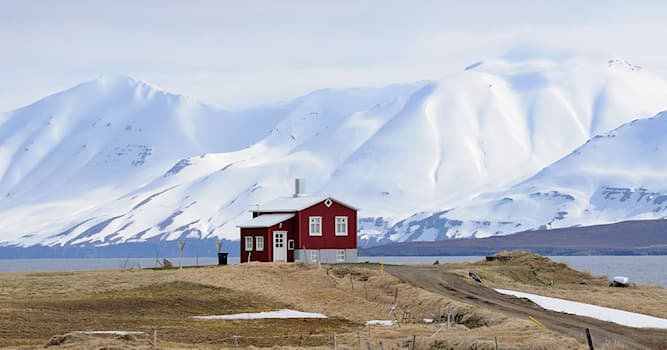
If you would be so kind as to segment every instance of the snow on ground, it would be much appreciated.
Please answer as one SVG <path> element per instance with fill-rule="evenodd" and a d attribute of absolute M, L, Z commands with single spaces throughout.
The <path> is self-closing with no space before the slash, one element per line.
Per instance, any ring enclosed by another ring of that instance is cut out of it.
<path fill-rule="evenodd" d="M 250 218 L 249 208 L 291 194 L 294 177 L 307 178 L 309 195 L 333 196 L 360 208 L 359 217 L 366 219 L 359 236 L 367 242 L 431 240 L 510 233 L 529 229 L 604 223 L 665 215 L 665 137 L 660 119 L 596 137 L 636 118 L 644 118 L 667 109 L 667 79 L 618 60 L 544 59 L 539 54 L 478 62 L 465 70 L 438 80 L 360 89 L 324 89 L 283 103 L 227 112 L 181 96 L 170 94 L 135 79 L 115 76 L 101 77 L 12 112 L 0 113 L 0 245 L 99 245 L 188 238 L 222 238 L 238 240 L 240 222 Z M 535 182 L 516 187 L 531 177 Z M 590 139 L 589 147 L 577 148 Z"/>
<path fill-rule="evenodd" d="M 127 335 L 141 335 L 145 334 L 144 332 L 134 331 L 84 331 L 80 333 L 91 335 L 118 335 L 122 336 Z"/>
<path fill-rule="evenodd" d="M 368 320 L 366 323 L 366 325 L 370 325 L 389 326 L 393 326 L 395 325 L 395 321 L 391 320 Z"/>
<path fill-rule="evenodd" d="M 646 315 L 593 305 L 561 299 L 502 289 L 494 289 L 499 293 L 528 299 L 545 309 L 594 318 L 615 323 L 626 326 L 640 328 L 656 328 L 667 329 L 667 319 L 664 319 Z"/>
<path fill-rule="evenodd" d="M 276 319 L 299 318 L 327 318 L 325 314 L 303 312 L 287 309 L 283 309 L 275 311 L 254 313 L 244 313 L 224 315 L 195 316 L 191 317 L 200 320 L 235 320 L 258 319 Z"/>

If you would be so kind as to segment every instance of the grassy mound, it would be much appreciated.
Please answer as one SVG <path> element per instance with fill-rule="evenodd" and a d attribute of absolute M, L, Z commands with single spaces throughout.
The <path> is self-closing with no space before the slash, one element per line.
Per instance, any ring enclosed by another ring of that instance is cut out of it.
<path fill-rule="evenodd" d="M 478 269 L 477 273 L 484 279 L 492 281 L 514 282 L 531 285 L 546 286 L 557 284 L 577 284 L 582 283 L 598 285 L 606 285 L 606 279 L 592 276 L 590 273 L 577 270 L 572 268 L 564 263 L 559 263 L 542 256 L 528 252 L 522 251 L 509 251 L 496 254 L 499 259 L 492 261 L 482 261 L 472 264 Z"/>

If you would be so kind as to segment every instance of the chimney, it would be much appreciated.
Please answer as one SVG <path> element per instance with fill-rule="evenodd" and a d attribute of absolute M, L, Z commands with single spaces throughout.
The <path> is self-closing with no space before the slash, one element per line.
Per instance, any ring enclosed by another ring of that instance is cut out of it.
<path fill-rule="evenodd" d="M 295 179 L 294 188 L 294 192 L 293 196 L 294 198 L 301 197 L 305 196 L 306 186 L 305 179 L 301 178 L 297 178 Z"/>

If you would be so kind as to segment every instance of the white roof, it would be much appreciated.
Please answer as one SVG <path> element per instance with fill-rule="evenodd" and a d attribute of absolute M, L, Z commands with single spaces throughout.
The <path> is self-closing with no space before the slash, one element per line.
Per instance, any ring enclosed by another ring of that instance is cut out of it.
<path fill-rule="evenodd" d="M 302 210 L 324 201 L 328 198 L 333 201 L 355 210 L 357 210 L 357 208 L 351 206 L 332 197 L 324 196 L 325 197 L 306 196 L 302 197 L 282 197 L 253 209 L 254 212 L 294 212 Z"/>
<path fill-rule="evenodd" d="M 277 224 L 294 217 L 294 213 L 288 213 L 284 214 L 268 214 L 260 215 L 250 220 L 240 224 L 238 227 L 245 228 L 261 228 L 270 227 Z"/>

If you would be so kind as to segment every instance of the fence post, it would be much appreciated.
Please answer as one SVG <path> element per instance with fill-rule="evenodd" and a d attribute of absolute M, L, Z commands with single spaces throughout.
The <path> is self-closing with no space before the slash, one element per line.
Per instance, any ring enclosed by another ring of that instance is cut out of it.
<path fill-rule="evenodd" d="M 594 346 L 593 345 L 591 333 L 589 328 L 586 328 L 585 330 L 586 332 L 587 340 L 589 348 L 589 350 L 594 350 Z"/>
<path fill-rule="evenodd" d="M 412 348 L 410 349 L 415 350 L 416 339 L 416 335 L 413 335 L 412 346 Z"/>
<path fill-rule="evenodd" d="M 337 346 L 336 338 L 336 334 L 334 332 L 333 337 L 333 349 L 336 350 Z"/>
<path fill-rule="evenodd" d="M 448 305 L 447 308 L 447 322 L 448 328 L 451 328 L 452 318 L 452 314 L 451 305 Z"/>

